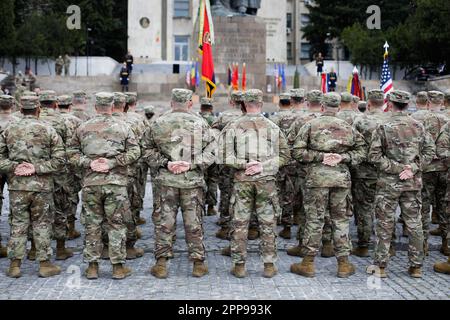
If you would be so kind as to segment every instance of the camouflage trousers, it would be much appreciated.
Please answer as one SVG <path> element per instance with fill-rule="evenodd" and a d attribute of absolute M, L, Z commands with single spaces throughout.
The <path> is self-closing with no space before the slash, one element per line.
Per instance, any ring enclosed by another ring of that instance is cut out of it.
<path fill-rule="evenodd" d="M 260 239 L 260 252 L 264 263 L 274 263 L 277 259 L 276 232 L 275 233 L 277 219 L 281 214 L 281 209 L 279 204 L 276 180 L 270 181 L 246 182 L 235 182 L 231 202 L 232 212 L 233 210 L 231 225 L 231 250 L 232 262 L 235 264 L 245 263 L 247 256 L 248 229 L 252 214 L 254 212 L 259 223 Z"/>
<path fill-rule="evenodd" d="M 280 169 L 277 176 L 277 182 L 279 195 L 279 199 L 282 210 L 281 223 L 286 227 L 291 227 L 293 223 L 294 201 L 296 197 L 295 180 L 296 177 L 291 174 L 296 168 L 292 166 L 285 166 Z"/>
<path fill-rule="evenodd" d="M 157 170 L 153 168 L 150 167 L 149 170 L 150 170 L 151 182 L 152 189 L 153 207 L 153 211 L 155 211 L 160 205 L 160 193 L 157 181 L 156 180 Z"/>
<path fill-rule="evenodd" d="M 53 236 L 56 240 L 66 240 L 68 231 L 68 214 L 70 209 L 71 209 L 70 195 L 68 191 L 68 187 L 62 186 L 55 183 L 55 187 L 53 195 L 54 201 L 54 207 L 55 211 L 54 215 Z"/>
<path fill-rule="evenodd" d="M 84 257 L 87 262 L 99 262 L 103 248 L 102 233 L 102 227 L 105 230 L 109 241 L 109 256 L 112 264 L 125 263 L 126 255 L 126 236 L 127 232 L 126 221 L 130 219 L 131 212 L 126 187 L 117 185 L 106 185 L 102 186 L 89 186 L 83 187 L 82 194 L 85 211 L 85 242 Z"/>
<path fill-rule="evenodd" d="M 446 192 L 446 196 L 445 201 L 446 199 L 446 211 L 445 209 L 446 216 L 445 223 L 441 225 L 442 238 L 444 241 L 445 237 L 450 240 L 450 183 L 447 184 Z M 450 170 L 448 170 L 447 175 L 447 181 L 449 181 L 450 177 Z"/>
<path fill-rule="evenodd" d="M 143 162 L 139 164 L 137 179 L 137 185 L 139 197 L 139 201 L 138 208 L 137 217 L 139 217 L 141 212 L 143 209 L 144 200 L 145 196 L 145 191 L 147 180 L 148 173 L 149 169 L 147 163 Z"/>
<path fill-rule="evenodd" d="M 3 199 L 3 197 L 4 187 L 6 183 L 6 180 L 7 176 L 5 175 L 0 175 L 0 215 L 1 215 L 3 204 L 4 197 Z M 2 241 L 1 232 L 0 234 L 0 246 L 1 244 L 1 239 Z"/>
<path fill-rule="evenodd" d="M 11 229 L 11 236 L 8 245 L 8 258 L 23 260 L 26 253 L 26 247 L 28 235 L 28 230 L 31 229 L 32 237 L 36 247 L 36 255 L 37 261 L 48 261 L 52 254 L 51 242 L 52 232 L 52 226 L 54 218 L 54 211 L 53 194 L 50 192 L 11 191 L 9 193 L 10 203 L 10 214 L 9 221 Z"/>
<path fill-rule="evenodd" d="M 230 201 L 232 194 L 233 190 L 234 176 L 234 169 L 231 168 L 224 165 L 219 166 L 219 179 L 218 183 L 220 191 L 220 203 L 219 205 L 220 221 L 223 227 L 229 227 L 231 218 L 230 215 Z"/>
<path fill-rule="evenodd" d="M 432 206 L 434 212 L 436 212 L 439 222 L 439 227 L 441 231 L 441 235 L 444 240 L 447 234 L 446 200 L 447 180 L 447 172 L 430 172 L 428 173 L 423 173 L 423 183 L 424 187 L 422 190 L 422 220 L 424 239 L 427 240 L 428 238 L 431 220 L 430 207 Z"/>
<path fill-rule="evenodd" d="M 356 219 L 357 227 L 358 246 L 366 248 L 369 246 L 373 229 L 375 202 L 376 191 L 377 183 L 377 179 L 355 179 L 353 186 L 354 211 Z"/>
<path fill-rule="evenodd" d="M 306 225 L 306 215 L 304 207 L 304 191 L 306 187 L 305 184 L 305 177 L 298 176 L 296 180 L 297 181 L 296 185 L 297 195 L 294 202 L 294 216 L 297 211 L 299 219 L 299 224 L 297 234 L 297 239 L 301 244 L 304 237 Z M 327 207 L 324 217 L 324 226 L 322 232 L 322 242 L 332 242 L 332 226 L 329 211 Z M 298 203 L 298 209 L 296 209 L 296 203 Z"/>
<path fill-rule="evenodd" d="M 205 175 L 205 180 L 207 187 L 207 189 L 205 203 L 208 207 L 212 206 L 212 207 L 217 205 L 217 201 L 218 181 L 218 169 L 217 165 L 213 165 L 208 168 L 208 169 Z"/>
<path fill-rule="evenodd" d="M 331 222 L 333 243 L 336 257 L 349 256 L 351 249 L 351 242 L 349 236 L 349 222 L 352 215 L 351 190 L 348 188 L 306 188 L 304 192 L 304 205 L 306 216 L 306 223 L 305 232 L 302 244 L 307 256 L 316 256 L 319 250 L 322 238 L 323 229 L 325 224 L 325 215 L 328 210 Z"/>
<path fill-rule="evenodd" d="M 395 225 L 396 216 L 395 216 L 398 205 L 401 207 L 403 219 L 407 229 L 409 242 L 408 252 L 409 260 L 411 266 L 422 266 L 424 251 L 424 245 L 421 217 L 421 209 L 422 203 L 420 191 L 406 191 L 404 192 L 396 190 L 388 185 L 382 187 L 378 186 L 375 203 L 376 231 L 375 264 L 381 267 L 386 267 L 389 259 L 389 251 L 391 244 L 392 236 Z"/>
<path fill-rule="evenodd" d="M 205 249 L 203 241 L 203 208 L 204 188 L 197 188 L 183 189 L 159 185 L 159 204 L 154 210 L 152 218 L 155 228 L 155 258 L 173 258 L 173 237 L 176 231 L 176 221 L 179 208 L 181 209 L 183 218 L 186 241 L 190 260 L 195 261 L 205 261 Z"/>
<path fill-rule="evenodd" d="M 81 199 L 80 198 L 79 193 L 81 190 L 81 181 L 76 178 L 75 178 L 72 183 L 69 187 L 68 193 L 69 201 L 69 209 L 67 217 L 67 221 L 68 223 L 75 222 L 76 220 L 76 215 L 78 203 L 79 203 Z"/>

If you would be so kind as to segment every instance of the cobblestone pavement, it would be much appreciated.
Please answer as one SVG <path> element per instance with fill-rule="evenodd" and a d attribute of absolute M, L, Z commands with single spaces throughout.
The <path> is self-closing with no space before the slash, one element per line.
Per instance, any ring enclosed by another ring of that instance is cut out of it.
<path fill-rule="evenodd" d="M 205 217 L 207 260 L 210 272 L 206 277 L 199 279 L 191 277 L 192 266 L 188 259 L 182 223 L 178 223 L 175 259 L 171 261 L 169 278 L 165 280 L 158 280 L 149 275 L 149 268 L 154 262 L 153 251 L 153 226 L 150 218 L 151 208 L 150 185 L 149 183 L 146 198 L 144 215 L 148 223 L 142 227 L 145 236 L 136 245 L 146 250 L 143 258 L 128 262 L 133 271 L 133 275 L 125 280 L 117 281 L 111 279 L 112 270 L 108 261 L 102 261 L 100 265 L 100 279 L 96 281 L 88 281 L 82 275 L 87 265 L 82 260 L 83 238 L 68 242 L 69 246 L 75 248 L 75 256 L 67 261 L 57 263 L 62 266 L 63 272 L 60 276 L 47 279 L 37 278 L 37 265 L 27 260 L 23 262 L 23 276 L 19 279 L 11 279 L 4 275 L 9 263 L 7 259 L 0 259 L 0 299 L 121 299 L 187 299 L 191 300 L 214 299 L 340 299 L 450 299 L 450 276 L 435 273 L 432 269 L 434 261 L 447 259 L 438 252 L 438 238 L 431 237 L 431 253 L 425 262 L 423 279 L 411 279 L 407 273 L 407 238 L 398 238 L 397 256 L 393 258 L 389 267 L 389 279 L 383 280 L 365 275 L 365 268 L 371 262 L 371 258 L 351 257 L 351 261 L 356 265 L 357 273 L 348 279 L 340 279 L 336 277 L 336 260 L 320 258 L 316 261 L 317 277 L 310 279 L 301 277 L 289 272 L 290 265 L 300 260 L 286 255 L 286 248 L 296 243 L 295 239 L 289 240 L 278 239 L 279 251 L 279 275 L 272 279 L 262 278 L 263 265 L 258 254 L 258 241 L 249 241 L 248 277 L 244 279 L 237 279 L 230 275 L 230 259 L 220 255 L 220 249 L 228 243 L 213 237 L 218 227 L 215 224 L 217 217 Z M 5 191 L 5 202 L 1 219 L 0 229 L 4 244 L 9 231 L 7 222 L 8 200 Z M 356 237 L 356 229 L 352 225 L 352 236 Z"/>

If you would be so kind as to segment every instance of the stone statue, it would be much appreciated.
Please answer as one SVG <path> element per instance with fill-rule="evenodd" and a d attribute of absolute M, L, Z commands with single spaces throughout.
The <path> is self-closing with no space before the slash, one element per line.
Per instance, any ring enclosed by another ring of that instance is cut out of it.
<path fill-rule="evenodd" d="M 219 16 L 226 16 L 247 15 L 257 15 L 258 10 L 261 6 L 261 0 L 211 0 L 211 5 L 212 15 Z"/>

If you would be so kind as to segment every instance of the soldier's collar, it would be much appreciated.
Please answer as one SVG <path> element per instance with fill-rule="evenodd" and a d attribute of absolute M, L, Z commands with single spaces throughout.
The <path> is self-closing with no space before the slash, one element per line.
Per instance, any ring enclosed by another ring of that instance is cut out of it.
<path fill-rule="evenodd" d="M 321 115 L 324 116 L 336 116 L 337 112 L 336 110 L 336 112 L 330 111 L 326 111 Z"/>

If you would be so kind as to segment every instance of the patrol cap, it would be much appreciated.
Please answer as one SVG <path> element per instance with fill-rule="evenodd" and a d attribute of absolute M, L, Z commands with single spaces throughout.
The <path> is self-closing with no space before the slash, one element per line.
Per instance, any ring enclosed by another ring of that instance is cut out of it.
<path fill-rule="evenodd" d="M 98 106 L 110 106 L 113 102 L 114 98 L 114 94 L 106 92 L 100 92 L 96 94 L 95 95 L 95 104 Z"/>
<path fill-rule="evenodd" d="M 420 91 L 422 92 L 418 92 L 416 96 L 416 102 L 420 104 L 426 104 L 428 101 L 428 93 L 424 91 Z"/>
<path fill-rule="evenodd" d="M 45 90 L 40 92 L 39 99 L 40 102 L 53 102 L 57 101 L 57 95 L 55 91 L 51 90 Z"/>
<path fill-rule="evenodd" d="M 23 96 L 20 101 L 22 109 L 31 110 L 35 109 L 39 107 L 39 98 L 36 96 Z"/>
<path fill-rule="evenodd" d="M 258 103 L 263 102 L 263 93 L 261 90 L 257 89 L 250 89 L 244 93 L 244 100 L 246 103 L 250 103 L 254 102 Z"/>
<path fill-rule="evenodd" d="M 291 98 L 305 99 L 305 90 L 300 88 L 296 88 L 298 89 L 292 89 L 290 90 L 290 94 Z"/>
<path fill-rule="evenodd" d="M 431 91 L 429 92 L 428 93 L 428 98 L 431 103 L 438 104 L 442 104 L 444 101 L 445 97 L 444 93 L 443 93 L 439 91 Z"/>
<path fill-rule="evenodd" d="M 180 103 L 186 103 L 192 100 L 193 92 L 193 91 L 187 89 L 183 89 L 177 88 L 172 90 L 172 101 Z"/>
<path fill-rule="evenodd" d="M 323 95 L 322 91 L 318 90 L 312 90 L 308 92 L 306 96 L 306 100 L 311 103 L 321 103 L 323 99 Z"/>
<path fill-rule="evenodd" d="M 359 110 L 363 110 L 367 109 L 367 102 L 365 101 L 362 101 L 358 102 L 358 108 Z"/>
<path fill-rule="evenodd" d="M 362 100 L 357 96 L 353 95 L 352 98 L 352 102 L 357 104 Z"/>
<path fill-rule="evenodd" d="M 243 100 L 243 92 L 241 91 L 233 91 L 231 94 L 231 101 L 235 102 L 236 103 L 242 102 Z"/>
<path fill-rule="evenodd" d="M 120 92 L 114 92 L 113 95 L 114 95 L 113 102 L 116 104 L 121 104 L 126 103 L 127 99 L 127 97 L 124 93 Z"/>
<path fill-rule="evenodd" d="M 444 95 L 446 102 L 449 102 L 450 104 L 450 89 L 449 89 L 445 91 L 444 94 Z"/>
<path fill-rule="evenodd" d="M 384 93 L 382 90 L 378 89 L 373 89 L 368 92 L 368 99 L 369 101 L 384 102 Z"/>
<path fill-rule="evenodd" d="M 27 90 L 23 92 L 23 96 L 36 96 L 36 97 L 38 96 L 37 93 L 32 91 Z"/>
<path fill-rule="evenodd" d="M 203 106 L 210 106 L 214 105 L 212 103 L 212 99 L 206 97 L 202 97 L 200 101 L 200 104 Z"/>
<path fill-rule="evenodd" d="M 148 106 L 144 106 L 144 113 L 147 114 L 154 114 L 155 112 L 155 107 L 152 105 Z"/>
<path fill-rule="evenodd" d="M 14 103 L 14 98 L 12 96 L 6 95 L 0 95 L 0 106 L 12 106 Z"/>
<path fill-rule="evenodd" d="M 406 104 L 410 102 L 411 96 L 409 92 L 399 90 L 395 90 L 390 93 L 389 100 L 393 102 L 402 103 Z"/>
<path fill-rule="evenodd" d="M 341 97 L 341 102 L 344 103 L 351 103 L 353 100 L 353 95 L 350 93 L 346 92 L 342 92 L 340 95 Z"/>
<path fill-rule="evenodd" d="M 323 102 L 322 100 L 323 105 L 324 105 L 331 108 L 338 108 L 341 102 L 341 97 L 339 94 L 332 92 L 330 93 L 326 93 L 323 97 Z"/>
<path fill-rule="evenodd" d="M 127 92 L 126 94 L 125 92 L 126 98 L 127 96 L 126 103 L 131 104 L 133 104 L 137 102 L 137 98 L 138 96 L 136 92 Z"/>
<path fill-rule="evenodd" d="M 282 100 L 290 100 L 291 98 L 291 94 L 289 93 L 282 93 L 279 95 L 279 99 Z"/>
<path fill-rule="evenodd" d="M 57 100 L 59 105 L 67 105 L 67 106 L 72 104 L 72 96 L 68 95 L 60 95 L 62 96 L 58 96 Z"/>

